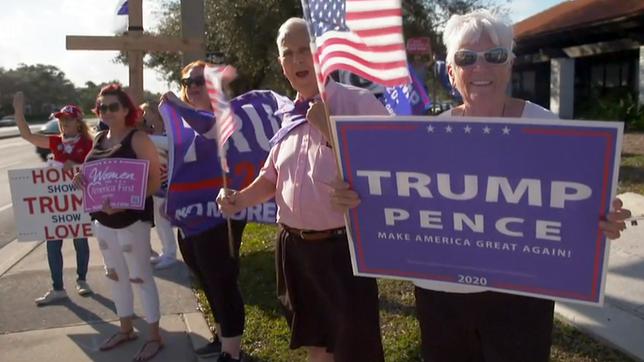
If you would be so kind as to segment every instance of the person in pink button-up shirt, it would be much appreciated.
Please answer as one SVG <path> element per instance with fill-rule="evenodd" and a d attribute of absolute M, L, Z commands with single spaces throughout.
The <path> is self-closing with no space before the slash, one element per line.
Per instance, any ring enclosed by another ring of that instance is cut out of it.
<path fill-rule="evenodd" d="M 291 348 L 307 347 L 310 361 L 361 361 L 376 362 L 384 360 L 379 323 L 377 285 L 375 279 L 353 276 L 343 213 L 331 208 L 331 186 L 338 178 L 338 172 L 330 140 L 323 103 L 320 102 L 306 24 L 302 18 L 291 18 L 281 26 L 277 39 L 280 63 L 284 74 L 298 94 L 292 115 L 306 113 L 306 121 L 291 130 L 272 149 L 259 175 L 250 186 L 240 191 L 228 190 L 220 195 L 217 200 L 223 213 L 229 215 L 274 197 L 278 206 L 277 220 L 281 227 L 276 249 L 278 296 L 285 309 L 287 321 L 291 329 Z M 332 115 L 389 115 L 383 105 L 366 90 L 336 83 L 331 80 L 326 84 L 327 106 Z"/>

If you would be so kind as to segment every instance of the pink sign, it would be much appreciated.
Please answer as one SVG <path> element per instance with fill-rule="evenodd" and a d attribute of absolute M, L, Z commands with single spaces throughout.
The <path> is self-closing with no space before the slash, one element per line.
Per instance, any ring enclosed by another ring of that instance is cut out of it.
<path fill-rule="evenodd" d="M 86 181 L 86 185 L 83 194 L 85 212 L 95 212 L 101 210 L 105 199 L 109 199 L 111 207 L 117 209 L 132 209 L 141 210 L 145 208 L 149 162 L 145 160 L 118 158 L 107 159 L 88 162 L 84 164 L 82 173 Z"/>
<path fill-rule="evenodd" d="M 431 53 L 431 41 L 429 37 L 418 37 L 414 38 L 409 38 L 407 41 L 407 52 L 410 54 L 418 54 L 422 55 Z"/>

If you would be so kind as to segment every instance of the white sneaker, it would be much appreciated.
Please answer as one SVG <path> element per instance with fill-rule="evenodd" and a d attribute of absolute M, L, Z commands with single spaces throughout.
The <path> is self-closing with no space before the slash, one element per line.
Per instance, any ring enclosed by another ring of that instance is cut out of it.
<path fill-rule="evenodd" d="M 49 291 L 45 293 L 45 295 L 39 298 L 35 299 L 35 303 L 40 306 L 48 304 L 58 300 L 68 298 L 68 296 L 65 290 L 49 290 Z"/>
<path fill-rule="evenodd" d="M 78 294 L 82 296 L 84 296 L 88 295 L 92 293 L 92 289 L 91 289 L 86 281 L 82 280 L 78 280 L 77 282 L 76 289 Z"/>
<path fill-rule="evenodd" d="M 155 268 L 157 270 L 168 268 L 172 266 L 176 263 L 177 263 L 177 259 L 174 257 L 163 255 L 159 257 L 159 261 L 156 263 Z"/>

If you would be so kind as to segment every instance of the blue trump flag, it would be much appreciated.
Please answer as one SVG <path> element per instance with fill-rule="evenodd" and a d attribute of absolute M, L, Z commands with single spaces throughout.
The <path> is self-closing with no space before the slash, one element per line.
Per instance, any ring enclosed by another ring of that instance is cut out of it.
<path fill-rule="evenodd" d="M 450 95 L 454 100 L 458 101 L 462 101 L 462 97 L 456 88 L 450 82 L 448 73 L 447 69 L 447 65 L 445 61 L 439 61 L 441 60 L 435 62 L 435 71 L 438 79 L 440 83 L 443 87 Z"/>
<path fill-rule="evenodd" d="M 427 111 L 430 107 L 431 103 L 423 84 L 416 74 L 412 66 L 408 66 L 412 82 L 408 84 L 385 88 L 382 101 L 389 112 L 393 115 L 425 115 Z"/>
<path fill-rule="evenodd" d="M 177 226 L 188 236 L 197 235 L 226 221 L 219 212 L 215 200 L 219 190 L 223 185 L 222 171 L 219 165 L 216 141 L 212 138 L 215 122 L 214 113 L 196 110 L 181 101 L 163 101 L 159 107 L 164 121 L 169 140 L 168 165 L 169 185 L 166 206 L 166 211 L 173 225 Z M 275 114 L 282 107 L 291 103 L 289 99 L 271 91 L 252 91 L 233 99 L 230 103 L 235 115 L 235 122 L 239 123 L 241 128 L 233 134 L 227 143 L 227 157 L 232 172 L 227 176 L 229 188 L 240 189 L 251 183 L 258 174 L 270 150 L 269 141 L 280 126 L 281 118 Z M 232 218 L 269 223 L 275 223 L 276 206 L 272 201 L 242 211 Z"/>

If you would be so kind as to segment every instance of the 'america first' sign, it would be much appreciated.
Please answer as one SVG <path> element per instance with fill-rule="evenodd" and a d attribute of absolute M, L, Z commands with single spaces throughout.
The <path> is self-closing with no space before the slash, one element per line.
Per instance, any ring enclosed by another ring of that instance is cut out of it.
<path fill-rule="evenodd" d="M 599 221 L 608 211 L 615 192 L 622 133 L 622 123 L 518 119 L 414 117 L 383 118 L 367 117 L 333 117 L 333 131 L 344 177 L 360 195 L 362 203 L 348 214 L 354 272 L 358 275 L 427 280 L 474 285 L 503 292 L 590 303 L 602 303 L 607 259 L 607 242 L 599 228 Z"/>

